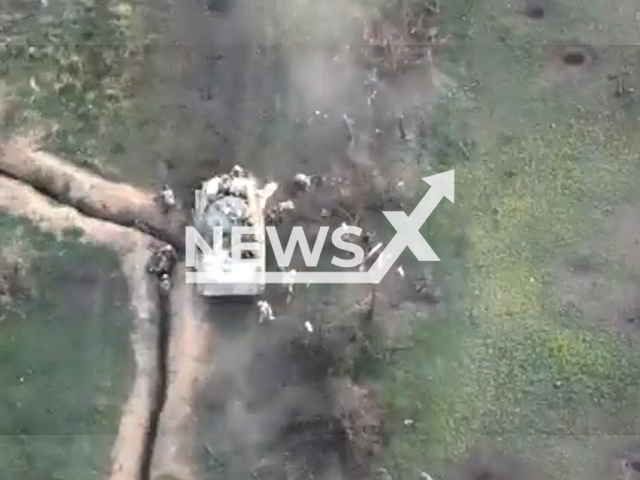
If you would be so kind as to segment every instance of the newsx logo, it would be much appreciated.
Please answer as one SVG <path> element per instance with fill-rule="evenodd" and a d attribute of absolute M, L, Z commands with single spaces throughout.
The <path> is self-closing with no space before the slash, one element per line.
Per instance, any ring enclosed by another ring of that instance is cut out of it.
<path fill-rule="evenodd" d="M 397 232 L 381 253 L 368 271 L 331 272 L 313 271 L 297 272 L 294 279 L 285 272 L 260 272 L 261 280 L 267 283 L 345 283 L 378 284 L 406 248 L 410 249 L 420 262 L 441 261 L 419 231 L 443 197 L 454 203 L 454 169 L 422 179 L 431 187 L 409 215 L 402 211 L 382 211 Z M 317 267 L 329 230 L 328 226 L 321 227 L 312 250 L 301 226 L 294 226 L 286 248 L 283 247 L 275 227 L 268 225 L 265 229 L 278 265 L 281 269 L 288 267 L 298 244 L 307 268 Z M 255 226 L 237 226 L 231 228 L 231 250 L 222 267 L 223 271 L 232 272 L 231 265 L 242 266 L 239 271 L 259 271 L 263 258 L 258 257 L 242 258 L 242 251 L 259 251 L 261 247 L 257 242 L 242 241 L 245 236 L 259 237 L 261 233 Z M 213 259 L 222 247 L 223 233 L 220 227 L 213 228 L 213 247 L 208 244 L 194 227 L 186 227 L 186 266 L 194 268 L 198 266 L 196 248 L 200 250 L 204 259 Z M 358 244 L 346 241 L 343 237 L 347 235 L 361 236 L 362 231 L 360 227 L 343 225 L 332 232 L 331 242 L 337 248 L 353 254 L 353 258 L 345 259 L 334 256 L 330 263 L 344 269 L 358 267 L 365 259 L 364 249 Z M 219 283 L 240 283 L 257 281 L 253 275 L 230 275 L 214 279 Z M 187 283 L 209 283 L 212 279 L 201 272 L 187 272 Z"/>

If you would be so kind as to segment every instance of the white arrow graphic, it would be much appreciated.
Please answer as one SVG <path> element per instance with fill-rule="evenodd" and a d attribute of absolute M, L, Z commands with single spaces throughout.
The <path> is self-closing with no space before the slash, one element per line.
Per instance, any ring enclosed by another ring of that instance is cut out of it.
<path fill-rule="evenodd" d="M 408 217 L 403 211 L 383 212 L 395 228 L 397 232 L 367 273 L 369 279 L 368 283 L 379 283 L 405 248 L 409 247 L 419 261 L 436 261 L 440 260 L 433 250 L 420 233 L 419 230 L 441 201 L 444 196 L 453 203 L 454 199 L 454 169 L 443 173 L 422 178 L 431 188 Z"/>

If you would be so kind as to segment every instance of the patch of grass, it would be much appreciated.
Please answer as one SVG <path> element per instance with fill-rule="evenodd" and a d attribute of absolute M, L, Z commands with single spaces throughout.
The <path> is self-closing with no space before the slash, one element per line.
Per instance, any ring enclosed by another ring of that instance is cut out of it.
<path fill-rule="evenodd" d="M 59 242 L 39 232 L 31 225 L 11 217 L 0 216 L 0 245 L 20 237 L 21 251 L 33 251 L 36 255 L 23 274 L 34 284 L 36 295 L 18 297 L 0 324 L 0 381 L 2 385 L 0 396 L 0 468 L 5 478 L 37 479 L 50 478 L 105 479 L 110 467 L 110 454 L 117 431 L 122 408 L 132 381 L 134 360 L 130 350 L 129 331 L 131 327 L 127 298 L 126 284 L 120 274 L 117 259 L 109 252 L 68 241 Z"/>
<path fill-rule="evenodd" d="M 0 322 L 4 319 L 10 311 L 17 315 L 22 313 L 15 310 L 16 302 L 21 298 L 28 297 L 34 294 L 34 287 L 32 279 L 29 276 L 31 263 L 34 259 L 34 251 L 28 246 L 22 229 L 16 229 L 11 237 L 6 239 L 4 243 L 0 248 Z"/>
<path fill-rule="evenodd" d="M 430 152 L 438 169 L 444 170 L 452 168 L 471 160 L 474 152 L 474 147 L 473 143 L 466 139 L 461 131 L 460 118 L 454 110 L 454 103 L 449 98 L 445 98 L 437 108 L 435 117 L 429 122 L 430 127 L 425 133 L 421 142 L 424 149 Z"/>
<path fill-rule="evenodd" d="M 96 167 L 93 162 L 106 155 L 109 142 L 105 141 L 126 117 L 130 106 L 130 95 L 138 74 L 136 69 L 143 53 L 143 40 L 136 25 L 135 2 L 126 0 L 112 0 L 104 2 L 74 0 L 65 2 L 42 2 L 38 1 L 6 2 L 2 6 L 3 27 L 0 31 L 0 76 L 14 96 L 15 105 L 5 122 L 5 126 L 44 129 L 47 147 L 86 165 Z"/>
<path fill-rule="evenodd" d="M 446 58 L 445 70 L 461 85 L 442 112 L 449 120 L 435 130 L 430 155 L 445 159 L 443 167 L 456 167 L 456 204 L 448 218 L 434 224 L 452 224 L 433 233 L 440 241 L 435 249 L 447 270 L 448 310 L 441 318 L 416 319 L 410 340 L 414 348 L 397 353 L 379 382 L 391 408 L 392 442 L 384 462 L 395 479 L 415 478 L 420 471 L 438 472 L 447 460 L 460 459 L 469 449 L 487 440 L 526 456 L 533 453 L 532 442 L 547 438 L 578 438 L 591 435 L 628 435 L 640 432 L 637 408 L 640 392 L 630 373 L 640 368 L 640 355 L 610 332 L 594 331 L 574 320 L 561 319 L 547 271 L 559 252 L 576 249 L 602 228 L 602 206 L 637 198 L 632 180 L 638 176 L 638 143 L 627 118 L 618 114 L 607 83 L 585 80 L 580 88 L 544 87 L 541 81 L 546 57 L 539 31 L 510 21 L 506 2 L 475 2 L 470 17 L 465 17 L 467 32 L 475 45 L 458 44 Z M 460 121 L 460 114 L 472 127 L 471 135 L 476 145 L 470 162 L 448 161 L 460 133 L 446 125 Z M 574 464 L 586 454 L 578 446 L 569 454 L 552 446 L 534 459 L 545 467 Z M 464 236 L 464 249 L 442 248 Z M 407 417 L 415 422 L 408 427 L 401 421 Z M 447 5 L 455 10 L 458 1 Z"/>

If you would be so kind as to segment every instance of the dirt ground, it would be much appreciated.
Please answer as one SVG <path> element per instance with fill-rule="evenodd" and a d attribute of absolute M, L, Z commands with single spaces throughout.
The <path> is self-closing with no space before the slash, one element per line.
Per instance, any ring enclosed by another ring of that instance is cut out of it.
<path fill-rule="evenodd" d="M 626 203 L 612 208 L 606 219 L 604 231 L 595 237 L 591 244 L 583 246 L 583 250 L 558 263 L 555 270 L 555 289 L 560 303 L 568 316 L 580 315 L 589 327 L 612 332 L 631 345 L 635 344 L 640 334 L 640 299 L 637 289 L 637 280 L 640 274 L 640 265 L 637 260 L 639 232 L 637 228 L 639 215 L 637 206 Z"/>
<path fill-rule="evenodd" d="M 168 178 L 187 205 L 191 200 L 193 186 L 213 173 L 238 163 L 265 179 L 286 184 L 296 172 L 339 178 L 344 182 L 341 193 L 335 186 L 297 199 L 291 223 L 302 220 L 313 227 L 322 208 L 337 214 L 337 222 L 357 216 L 364 217 L 364 224 L 375 225 L 380 208 L 375 198 L 411 197 L 415 188 L 425 188 L 412 172 L 419 167 L 378 161 L 400 146 L 397 127 L 398 108 L 405 112 L 408 131 L 413 133 L 412 112 L 430 108 L 443 89 L 435 85 L 428 69 L 417 69 L 398 82 L 381 85 L 373 108 L 368 105 L 364 83 L 371 70 L 353 60 L 337 62 L 331 50 L 336 47 L 297 49 L 271 43 L 266 36 L 259 6 L 243 0 L 234 2 L 229 11 L 212 16 L 201 2 L 187 1 L 156 14 L 162 17 L 161 43 L 174 47 L 152 47 L 159 60 L 147 71 L 149 104 L 161 104 L 166 119 Z M 273 325 L 257 325 L 255 305 L 209 305 L 173 318 L 171 366 L 173 376 L 160 426 L 162 445 L 151 473 L 159 480 L 168 474 L 187 479 L 215 474 L 221 478 L 239 478 L 253 473 L 259 478 L 352 478 L 344 466 L 345 444 L 341 427 L 335 425 L 335 399 L 330 398 L 333 370 L 322 362 L 335 361 L 318 351 L 316 359 L 294 350 L 319 339 L 307 338 L 302 325 L 313 314 L 322 322 L 321 307 L 301 308 L 284 305 L 278 291 L 267 295 L 279 317 Z M 368 292 L 332 289 L 328 297 L 363 301 Z M 358 136 L 351 142 L 342 114 L 353 116 Z M 279 133 L 278 123 L 293 121 L 298 125 L 294 136 Z M 368 136 L 379 139 L 373 146 L 361 141 Z M 394 186 L 404 180 L 406 192 L 396 191 Z M 361 208 L 371 199 L 373 214 Z M 302 290 L 298 299 L 303 305 L 307 296 Z M 281 189 L 279 199 L 288 199 Z M 201 125 L 209 131 L 203 136 Z"/>

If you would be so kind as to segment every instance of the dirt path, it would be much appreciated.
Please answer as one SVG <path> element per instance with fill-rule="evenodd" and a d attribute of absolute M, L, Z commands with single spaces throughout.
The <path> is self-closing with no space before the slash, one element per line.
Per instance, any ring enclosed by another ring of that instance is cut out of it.
<path fill-rule="evenodd" d="M 26 182 L 35 189 L 60 202 L 76 209 L 82 214 L 121 225 L 147 231 L 145 232 L 182 250 L 184 239 L 181 221 L 177 212 L 164 216 L 153 199 L 154 195 L 126 184 L 112 182 L 64 161 L 39 149 L 37 143 L 27 138 L 19 137 L 10 140 L 3 145 L 0 151 L 0 173 Z"/>
<path fill-rule="evenodd" d="M 138 480 L 149 421 L 149 414 L 155 400 L 157 369 L 154 350 L 157 344 L 157 302 L 155 298 L 155 288 L 149 284 L 145 271 L 148 247 L 153 239 L 137 231 L 84 216 L 72 208 L 59 205 L 23 183 L 0 175 L 0 210 L 12 215 L 27 218 L 42 229 L 61 238 L 66 230 L 77 229 L 83 233 L 79 241 L 112 249 L 119 253 L 123 270 L 128 280 L 131 305 L 135 314 L 131 336 L 136 362 L 136 375 L 133 387 L 124 409 L 116 443 L 113 449 L 113 469 L 109 480 Z"/>

